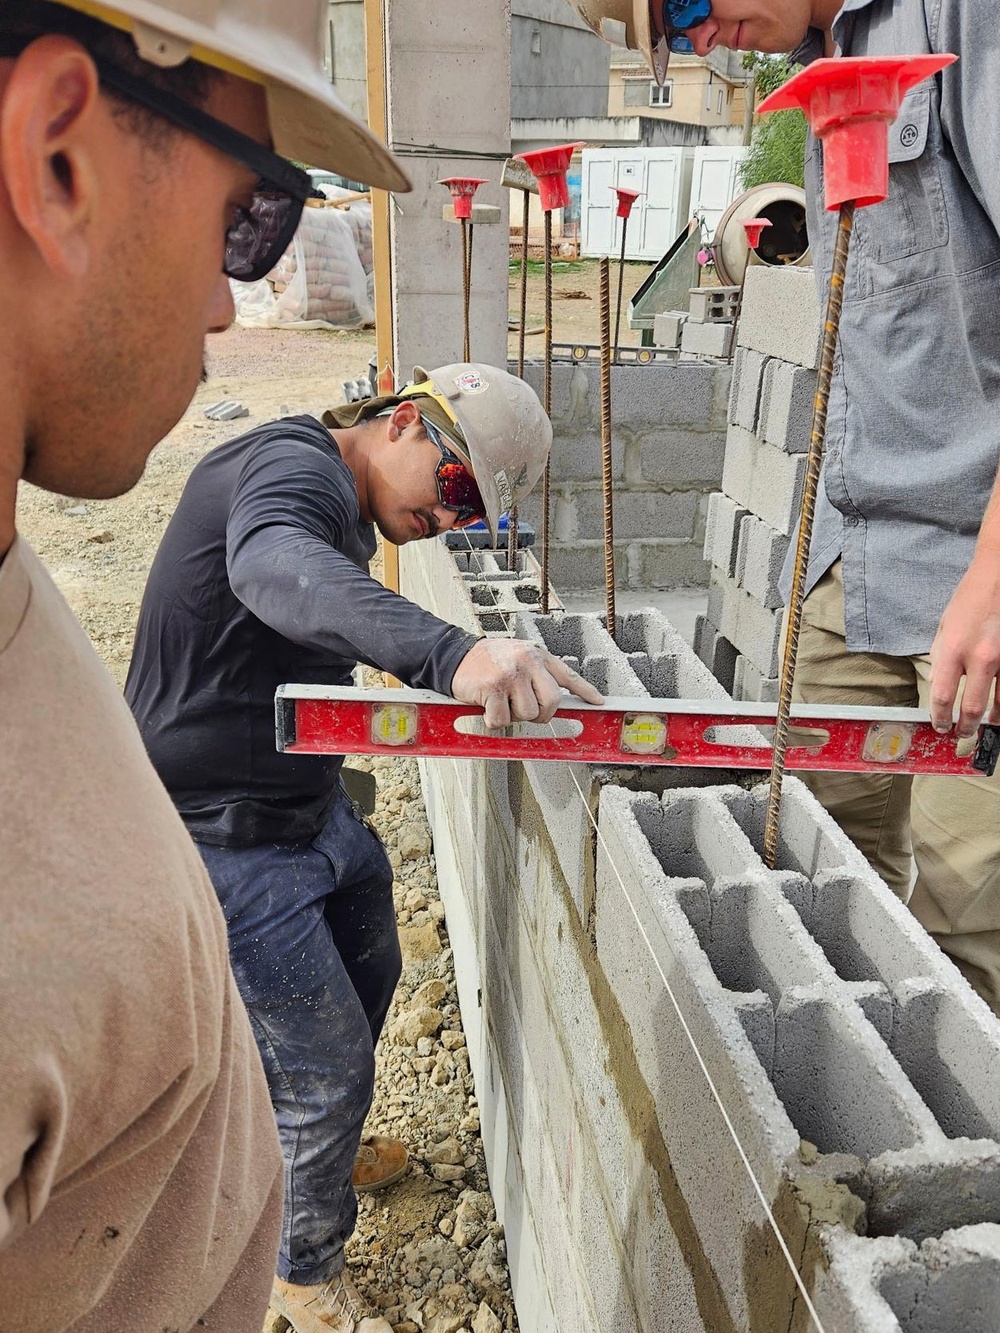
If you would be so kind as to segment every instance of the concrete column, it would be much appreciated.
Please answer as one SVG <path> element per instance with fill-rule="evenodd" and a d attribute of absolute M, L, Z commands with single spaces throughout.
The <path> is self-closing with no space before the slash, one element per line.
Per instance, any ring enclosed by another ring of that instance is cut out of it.
<path fill-rule="evenodd" d="M 509 0 L 421 0 L 385 0 L 388 83 L 388 141 L 406 165 L 415 189 L 409 194 L 395 196 L 391 204 L 391 265 L 394 317 L 394 364 L 398 378 L 408 377 L 414 364 L 430 367 L 462 359 L 462 235 L 458 223 L 443 221 L 442 209 L 451 199 L 438 180 L 457 175 L 489 178 L 476 195 L 477 202 L 500 207 L 500 223 L 475 227 L 472 281 L 471 354 L 474 360 L 505 366 L 507 357 L 508 191 L 499 185 L 502 160 L 510 152 L 510 82 L 511 48 Z"/>

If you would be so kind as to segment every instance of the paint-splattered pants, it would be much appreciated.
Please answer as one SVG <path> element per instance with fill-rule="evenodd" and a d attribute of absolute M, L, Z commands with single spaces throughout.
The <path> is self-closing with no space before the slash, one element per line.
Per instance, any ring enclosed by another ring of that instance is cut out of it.
<path fill-rule="evenodd" d="M 374 1088 L 374 1048 L 402 967 L 392 900 L 392 871 L 381 841 L 344 797 L 339 798 L 326 825 L 311 843 L 275 843 L 235 849 L 198 845 L 227 919 L 232 966 L 251 1021 L 270 1088 L 285 1162 L 285 1200 L 277 1275 L 294 1283 L 322 1284 L 344 1267 L 344 1244 L 356 1225 L 357 1204 L 350 1178 Z"/>

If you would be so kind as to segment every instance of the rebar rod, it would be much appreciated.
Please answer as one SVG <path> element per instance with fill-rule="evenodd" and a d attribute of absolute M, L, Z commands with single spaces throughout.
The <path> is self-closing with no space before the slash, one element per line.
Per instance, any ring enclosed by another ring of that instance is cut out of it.
<path fill-rule="evenodd" d="M 470 359 L 470 307 L 471 285 L 471 267 L 470 240 L 467 218 L 461 218 L 463 278 L 464 339 L 463 346 L 463 360 L 467 363 Z"/>
<path fill-rule="evenodd" d="M 615 640 L 616 631 L 612 464 L 611 386 L 612 351 L 610 311 L 610 274 L 608 257 L 602 257 L 599 266 L 600 294 L 600 329 L 601 351 L 600 373 L 601 409 L 602 487 L 604 530 L 604 560 L 606 603 L 606 623 L 608 632 Z"/>
<path fill-rule="evenodd" d="M 520 296 L 518 346 L 518 378 L 524 377 L 527 301 L 528 243 L 529 224 L 530 192 L 523 189 L 521 266 L 520 279 Z M 516 572 L 518 563 L 518 508 L 515 504 L 510 510 L 508 516 L 508 572 Z"/>
<path fill-rule="evenodd" d="M 618 280 L 614 339 L 614 360 L 618 361 L 619 351 L 619 340 L 623 287 L 623 276 L 626 246 L 626 233 L 628 219 L 626 215 L 622 220 L 622 229 L 621 244 L 618 268 Z"/>
<path fill-rule="evenodd" d="M 781 798 L 793 687 L 810 546 L 824 448 L 828 407 L 843 299 L 844 282 L 852 230 L 855 204 L 851 201 L 841 204 L 829 287 L 814 405 L 812 426 L 796 545 L 786 633 L 781 664 L 778 705 L 774 736 L 768 802 L 765 821 L 763 859 L 769 868 L 774 868 L 777 856 Z"/>
<path fill-rule="evenodd" d="M 551 209 L 544 212 L 544 351 L 543 374 L 543 408 L 547 416 L 551 416 L 552 334 L 552 218 Z M 546 463 L 543 475 L 541 506 L 541 614 L 547 615 L 549 610 L 549 548 L 550 526 L 550 482 L 551 454 Z"/>
<path fill-rule="evenodd" d="M 528 271 L 530 194 L 528 190 L 523 190 L 522 230 L 519 325 L 518 344 L 518 377 L 523 378 L 524 371 L 527 303 L 527 275 Z"/>

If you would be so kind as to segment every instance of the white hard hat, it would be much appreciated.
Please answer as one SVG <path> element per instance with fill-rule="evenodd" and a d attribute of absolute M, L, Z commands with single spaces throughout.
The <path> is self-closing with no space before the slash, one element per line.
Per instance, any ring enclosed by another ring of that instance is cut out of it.
<path fill-rule="evenodd" d="M 479 363 L 453 363 L 428 372 L 415 366 L 413 380 L 396 395 L 405 398 L 429 397 L 442 409 L 445 419 L 435 412 L 433 423 L 446 432 L 459 453 L 468 460 L 483 498 L 486 522 L 496 542 L 500 516 L 528 494 L 542 475 L 552 443 L 552 426 L 535 392 L 526 382 L 497 367 Z"/>
<path fill-rule="evenodd" d="M 566 0 L 570 6 L 587 26 L 608 43 L 642 52 L 657 83 L 662 86 L 665 81 L 670 54 L 667 42 L 654 36 L 650 21 L 650 0 Z"/>
<path fill-rule="evenodd" d="M 403 191 L 411 188 L 407 176 L 384 144 L 343 105 L 321 67 L 328 5 L 326 0 L 157 0 L 57 0 L 61 4 L 131 33 L 140 57 L 159 67 L 174 67 L 191 58 L 264 85 L 274 150 L 283 156 L 388 190 Z"/>

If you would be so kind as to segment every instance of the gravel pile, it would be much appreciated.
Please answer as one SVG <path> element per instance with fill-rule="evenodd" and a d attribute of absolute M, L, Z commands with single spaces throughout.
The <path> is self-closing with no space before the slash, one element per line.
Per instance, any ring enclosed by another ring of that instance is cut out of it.
<path fill-rule="evenodd" d="M 518 1329 L 511 1296 L 502 1226 L 497 1224 L 486 1173 L 479 1117 L 458 1006 L 452 952 L 448 943 L 416 764 L 413 760 L 351 758 L 350 765 L 376 773 L 378 800 L 374 822 L 385 842 L 395 874 L 394 895 L 403 954 L 403 973 L 378 1051 L 375 1101 L 365 1129 L 402 1138 L 411 1152 L 411 1170 L 395 1187 L 359 1199 L 359 1226 L 348 1248 L 348 1271 L 362 1295 L 382 1312 L 397 1333 L 508 1333 Z M 269 1320 L 264 1333 L 279 1333 L 283 1321 Z"/>

